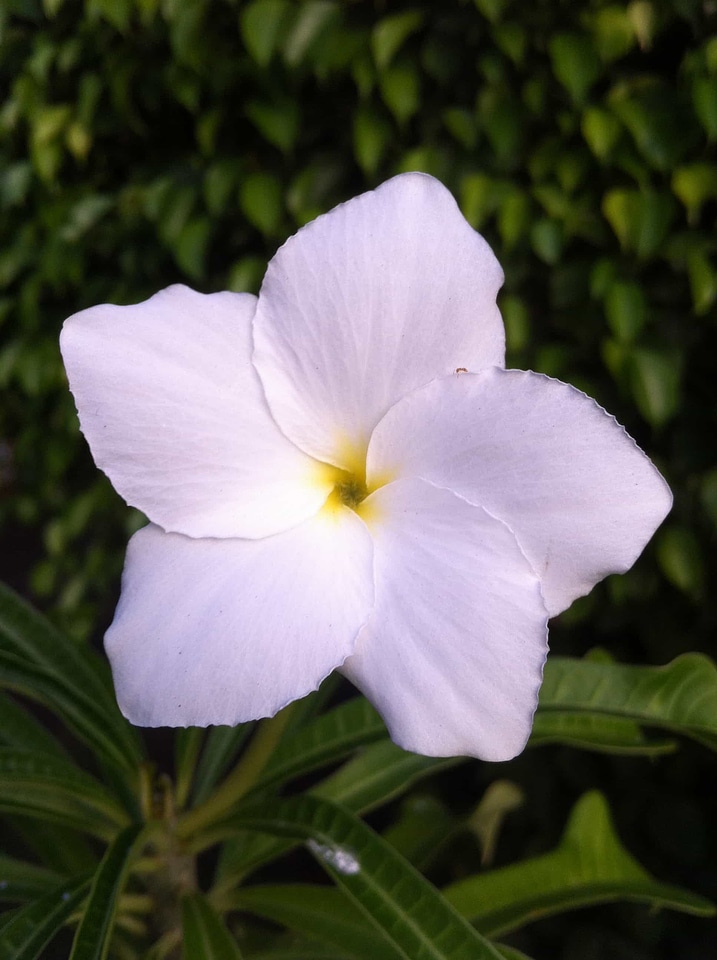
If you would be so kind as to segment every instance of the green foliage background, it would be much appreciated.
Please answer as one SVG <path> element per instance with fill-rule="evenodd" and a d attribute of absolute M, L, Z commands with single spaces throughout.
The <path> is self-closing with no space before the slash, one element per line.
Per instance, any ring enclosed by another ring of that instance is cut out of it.
<path fill-rule="evenodd" d="M 489 238 L 507 272 L 501 303 L 508 331 L 509 365 L 536 369 L 577 384 L 614 412 L 663 470 L 676 495 L 673 513 L 634 570 L 601 586 L 553 625 L 553 648 L 578 655 L 598 644 L 625 660 L 660 664 L 688 649 L 710 651 L 717 615 L 714 593 L 715 529 L 717 525 L 717 234 L 717 40 L 713 5 L 695 0 L 579 0 L 465 0 L 386 2 L 301 0 L 0 0 L 0 521 L 3 527 L 2 575 L 39 601 L 78 640 L 87 639 L 112 610 L 126 537 L 141 521 L 96 473 L 80 435 L 58 354 L 57 337 L 64 316 L 97 302 L 136 302 L 171 282 L 184 281 L 202 290 L 257 290 L 267 260 L 285 236 L 322 211 L 400 171 L 419 169 L 437 175 L 455 193 L 468 220 Z M 715 774 L 696 747 L 652 770 L 644 762 L 575 757 L 545 750 L 509 768 L 527 787 L 532 804 L 513 838 L 515 849 L 541 851 L 553 844 L 576 792 L 596 783 L 614 791 L 621 821 L 653 867 L 709 895 L 717 893 L 715 824 L 703 795 L 715 787 Z M 582 930 L 583 956 L 636 956 L 701 956 L 678 921 L 647 920 L 635 931 L 619 912 L 602 921 L 584 920 L 544 932 L 544 944 L 567 943 Z M 445 789 L 477 790 L 496 770 L 445 783 Z"/>

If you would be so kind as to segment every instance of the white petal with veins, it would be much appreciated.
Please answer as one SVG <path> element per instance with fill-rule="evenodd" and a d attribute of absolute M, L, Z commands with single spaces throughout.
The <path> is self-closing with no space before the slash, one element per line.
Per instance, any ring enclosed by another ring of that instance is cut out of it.
<path fill-rule="evenodd" d="M 471 755 L 490 760 L 507 760 L 522 750 L 529 736 L 547 650 L 547 616 L 537 578 L 508 527 L 481 508 L 418 479 L 399 480 L 377 490 L 365 503 L 375 546 L 376 600 L 374 612 L 359 638 L 355 653 L 341 669 L 371 700 L 383 716 L 393 740 L 402 748 L 431 756 Z"/>
<path fill-rule="evenodd" d="M 313 456 L 351 470 L 355 464 L 346 461 L 345 446 L 364 451 L 373 427 L 392 404 L 409 391 L 459 366 L 478 369 L 504 362 L 504 330 L 495 299 L 504 275 L 488 244 L 467 224 L 450 193 L 436 180 L 423 174 L 404 174 L 340 206 L 305 227 L 283 245 L 269 264 L 254 319 L 255 363 L 264 384 L 271 409 L 286 435 Z"/>
<path fill-rule="evenodd" d="M 120 706 L 128 720 L 142 726 L 232 724 L 272 715 L 288 703 L 309 693 L 354 650 L 356 638 L 373 605 L 372 541 L 362 521 L 349 509 L 321 513 L 289 531 L 263 540 L 193 539 L 163 531 L 153 525 L 143 528 L 130 540 L 117 613 L 105 639 Z"/>
<path fill-rule="evenodd" d="M 540 577 L 550 616 L 556 615 L 610 573 L 625 571 L 633 564 L 669 510 L 673 499 L 663 478 L 622 427 L 595 402 L 574 387 L 529 371 L 491 369 L 476 375 L 464 374 L 437 380 L 396 404 L 373 433 L 368 454 L 368 475 L 418 476 L 451 490 L 508 523 Z"/>
<path fill-rule="evenodd" d="M 332 487 L 322 480 L 316 464 L 283 436 L 270 415 L 258 377 L 251 364 L 251 323 L 257 298 L 247 294 L 221 293 L 206 296 L 179 285 L 168 288 L 143 303 L 130 306 L 101 305 L 78 313 L 65 322 L 61 339 L 63 357 L 83 430 L 98 466 L 107 473 L 120 494 L 165 529 L 196 537 L 261 537 L 287 529 L 315 513 Z"/>

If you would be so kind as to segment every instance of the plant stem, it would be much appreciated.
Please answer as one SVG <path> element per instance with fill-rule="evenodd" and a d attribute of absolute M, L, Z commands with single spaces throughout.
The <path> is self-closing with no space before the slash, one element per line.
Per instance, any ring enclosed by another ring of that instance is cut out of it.
<path fill-rule="evenodd" d="M 213 824 L 229 811 L 255 784 L 279 742 L 293 713 L 294 704 L 290 704 L 272 718 L 263 720 L 259 725 L 246 750 L 235 768 L 204 803 L 180 817 L 177 824 L 177 835 L 184 839 Z"/>

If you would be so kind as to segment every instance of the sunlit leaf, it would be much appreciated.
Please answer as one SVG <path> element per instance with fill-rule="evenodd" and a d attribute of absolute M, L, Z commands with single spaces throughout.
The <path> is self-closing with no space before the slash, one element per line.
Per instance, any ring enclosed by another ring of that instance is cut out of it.
<path fill-rule="evenodd" d="M 690 652 L 661 667 L 636 666 L 549 656 L 540 695 L 539 713 L 556 711 L 617 717 L 688 736 L 717 749 L 717 669 L 709 657 Z"/>
<path fill-rule="evenodd" d="M 424 16 L 420 10 L 408 10 L 384 18 L 378 21 L 373 29 L 371 41 L 373 54 L 377 67 L 382 70 L 389 66 L 390 62 L 408 37 L 422 25 Z"/>
<path fill-rule="evenodd" d="M 469 918 L 489 936 L 497 936 L 545 916 L 582 906 L 618 899 L 636 900 L 657 907 L 666 907 L 702 916 L 711 916 L 715 911 L 714 906 L 704 898 L 654 880 L 624 848 L 615 833 L 606 800 L 597 791 L 584 795 L 574 808 L 560 844 L 553 852 L 457 882 L 444 890 L 445 896 L 462 915 Z"/>
<path fill-rule="evenodd" d="M 243 7 L 240 17 L 241 34 L 249 53 L 260 66 L 267 67 L 287 27 L 287 17 L 291 9 L 290 0 L 254 0 Z"/>
<path fill-rule="evenodd" d="M 638 723 L 624 718 L 606 715 L 553 710 L 539 710 L 536 714 L 528 746 L 538 746 L 556 743 L 606 753 L 639 756 L 656 756 L 674 751 L 677 745 L 675 741 L 646 736 Z"/>

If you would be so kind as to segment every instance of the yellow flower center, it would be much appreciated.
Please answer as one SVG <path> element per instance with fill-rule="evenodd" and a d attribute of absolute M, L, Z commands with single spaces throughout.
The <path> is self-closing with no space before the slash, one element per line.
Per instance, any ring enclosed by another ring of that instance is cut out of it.
<path fill-rule="evenodd" d="M 334 515 L 343 508 L 348 507 L 360 515 L 365 522 L 374 518 L 376 508 L 372 501 L 368 499 L 373 492 L 387 482 L 389 478 L 381 478 L 380 482 L 375 482 L 368 486 L 366 478 L 366 448 L 342 443 L 341 448 L 341 461 L 348 467 L 344 469 L 325 463 L 320 463 L 321 478 L 324 484 L 331 484 L 333 488 L 328 496 L 323 509 L 325 513 Z"/>

